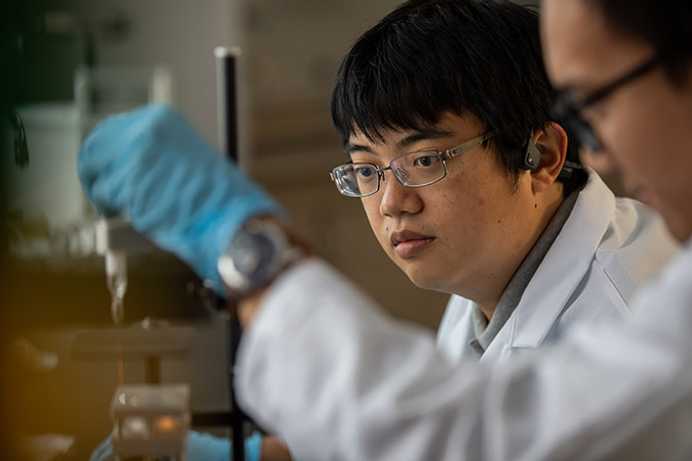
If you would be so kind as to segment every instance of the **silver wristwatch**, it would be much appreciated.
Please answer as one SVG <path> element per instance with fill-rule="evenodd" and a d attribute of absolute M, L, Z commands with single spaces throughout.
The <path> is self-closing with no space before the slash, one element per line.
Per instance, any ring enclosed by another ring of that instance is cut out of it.
<path fill-rule="evenodd" d="M 251 220 L 242 227 L 233 237 L 227 249 L 219 258 L 217 268 L 220 275 L 234 297 L 239 298 L 246 296 L 267 285 L 289 264 L 300 258 L 304 254 L 299 248 L 291 244 L 282 228 L 276 222 L 259 220 Z"/>

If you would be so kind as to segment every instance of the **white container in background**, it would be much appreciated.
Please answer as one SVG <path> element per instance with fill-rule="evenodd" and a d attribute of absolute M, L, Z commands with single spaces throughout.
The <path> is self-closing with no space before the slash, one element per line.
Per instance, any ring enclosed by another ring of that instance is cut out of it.
<path fill-rule="evenodd" d="M 89 209 L 78 178 L 76 164 L 82 133 L 79 111 L 74 103 L 47 103 L 20 107 L 18 112 L 24 123 L 29 154 L 29 163 L 23 168 L 15 163 L 13 155 L 4 156 L 2 168 L 5 175 L 8 188 L 8 203 L 11 213 L 15 220 L 12 224 L 18 226 L 20 231 L 24 231 L 47 225 L 49 232 L 65 229 L 84 221 L 85 215 Z"/>

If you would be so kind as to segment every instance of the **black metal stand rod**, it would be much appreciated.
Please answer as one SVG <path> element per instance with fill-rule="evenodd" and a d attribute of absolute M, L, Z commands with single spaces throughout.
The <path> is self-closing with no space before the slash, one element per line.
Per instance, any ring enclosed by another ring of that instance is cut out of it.
<path fill-rule="evenodd" d="M 239 50 L 232 51 L 222 47 L 217 47 L 214 51 L 216 58 L 218 102 L 218 110 L 220 147 L 227 156 L 238 164 L 239 157 L 237 97 L 236 64 Z M 231 461 L 245 461 L 244 444 L 245 437 L 243 427 L 245 417 L 237 402 L 234 387 L 234 372 L 237 351 L 242 331 L 235 309 L 231 309 L 228 333 L 229 333 L 229 371 L 228 375 L 229 383 L 229 399 L 232 412 L 231 427 L 231 440 L 232 444 Z"/>

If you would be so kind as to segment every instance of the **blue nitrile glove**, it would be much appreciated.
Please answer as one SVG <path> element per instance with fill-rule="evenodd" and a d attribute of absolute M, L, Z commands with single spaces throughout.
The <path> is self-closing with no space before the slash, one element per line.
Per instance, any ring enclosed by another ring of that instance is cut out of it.
<path fill-rule="evenodd" d="M 231 445 L 227 439 L 216 437 L 206 434 L 190 431 L 187 436 L 186 457 L 186 461 L 229 461 Z M 245 461 L 259 461 L 261 457 L 261 452 L 262 436 L 257 431 L 249 437 L 245 439 Z M 113 452 L 111 440 L 111 436 L 108 436 L 94 451 L 91 455 L 90 461 L 108 461 L 113 459 Z"/>
<path fill-rule="evenodd" d="M 181 115 L 164 105 L 151 105 L 135 111 L 108 118 L 97 126 L 82 145 L 78 161 L 78 173 L 86 194 L 99 211 L 109 216 L 122 215 L 128 217 L 134 228 L 146 235 L 163 248 L 175 253 L 190 265 L 199 276 L 210 281 L 218 294 L 225 296 L 225 290 L 217 270 L 217 260 L 241 225 L 250 218 L 262 214 L 277 214 L 281 209 L 262 189 L 248 178 L 232 163 L 205 143 Z"/>

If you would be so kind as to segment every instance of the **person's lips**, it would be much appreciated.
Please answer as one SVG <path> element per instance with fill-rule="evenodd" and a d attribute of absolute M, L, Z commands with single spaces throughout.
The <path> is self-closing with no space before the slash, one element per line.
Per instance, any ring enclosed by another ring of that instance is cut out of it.
<path fill-rule="evenodd" d="M 435 237 L 421 234 L 412 231 L 405 230 L 392 233 L 390 237 L 391 243 L 398 256 L 404 259 L 412 258 L 424 250 L 434 241 Z"/>

